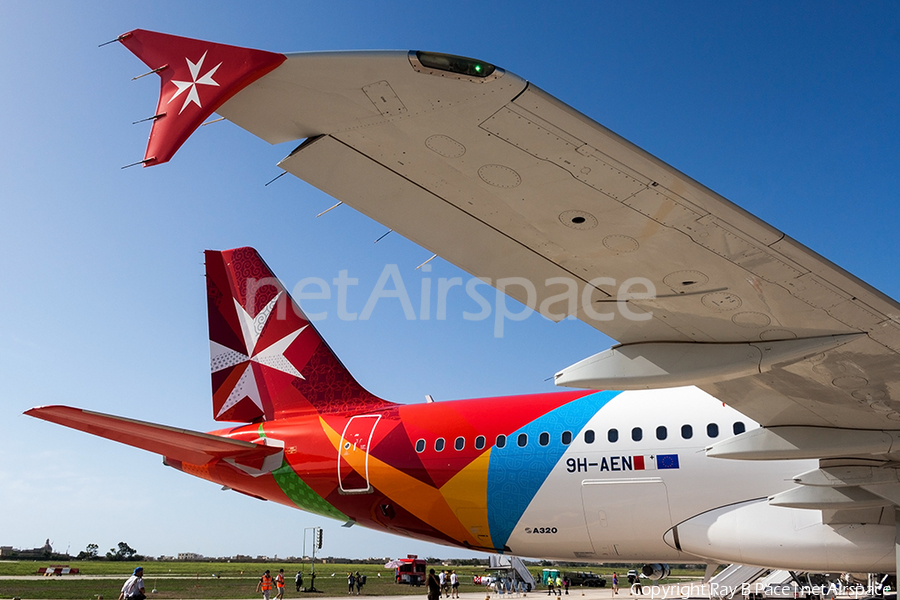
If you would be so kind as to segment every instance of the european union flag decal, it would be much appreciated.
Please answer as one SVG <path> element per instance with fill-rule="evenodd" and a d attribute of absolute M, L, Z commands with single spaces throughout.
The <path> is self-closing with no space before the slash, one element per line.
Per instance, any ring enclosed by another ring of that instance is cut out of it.
<path fill-rule="evenodd" d="M 658 454 L 656 457 L 656 461 L 657 469 L 679 469 L 679 459 L 677 454 Z"/>

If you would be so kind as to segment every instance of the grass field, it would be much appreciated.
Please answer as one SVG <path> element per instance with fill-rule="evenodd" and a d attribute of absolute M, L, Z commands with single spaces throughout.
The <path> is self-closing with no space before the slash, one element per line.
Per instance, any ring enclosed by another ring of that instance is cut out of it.
<path fill-rule="evenodd" d="M 274 573 L 283 567 L 287 584 L 285 599 L 347 596 L 347 571 L 358 572 L 367 576 L 367 583 L 361 593 L 367 596 L 399 595 L 404 594 L 425 596 L 425 589 L 395 584 L 392 577 L 393 571 L 385 569 L 380 565 L 316 564 L 316 587 L 322 594 L 296 593 L 293 578 L 299 569 L 304 573 L 304 585 L 309 586 L 310 563 L 273 562 L 269 563 L 174 562 L 144 562 L 144 582 L 150 599 L 232 599 L 257 597 L 256 585 L 263 571 L 268 568 Z M 104 600 L 115 600 L 123 583 L 138 563 L 97 561 L 68 561 L 68 565 L 81 571 L 78 577 L 66 576 L 35 579 L 0 579 L 0 599 L 14 598 L 66 600 L 70 599 L 97 600 L 101 595 Z M 50 562 L 18 561 L 0 561 L 0 577 L 34 577 L 38 568 L 49 566 Z M 486 567 L 460 566 L 455 568 L 460 578 L 462 592 L 484 589 L 473 583 L 472 576 L 490 572 Z M 607 577 L 614 569 L 598 566 L 593 568 L 581 567 L 573 570 L 589 570 Z M 673 570 L 672 577 L 700 577 L 702 572 Z M 532 574 L 539 580 L 541 568 L 531 567 Z M 626 570 L 617 569 L 622 581 Z M 447 568 L 435 563 L 434 569 Z M 148 593 L 155 588 L 157 593 Z"/>

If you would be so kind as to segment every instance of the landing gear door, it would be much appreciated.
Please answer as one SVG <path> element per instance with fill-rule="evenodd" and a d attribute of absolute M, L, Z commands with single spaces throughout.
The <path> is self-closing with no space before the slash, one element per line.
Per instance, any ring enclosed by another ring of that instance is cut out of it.
<path fill-rule="evenodd" d="M 369 450 L 374 430 L 382 415 L 353 416 L 347 423 L 342 434 L 339 448 L 338 463 L 338 479 L 341 493 L 352 494 L 371 493 L 373 489 L 369 481 Z"/>

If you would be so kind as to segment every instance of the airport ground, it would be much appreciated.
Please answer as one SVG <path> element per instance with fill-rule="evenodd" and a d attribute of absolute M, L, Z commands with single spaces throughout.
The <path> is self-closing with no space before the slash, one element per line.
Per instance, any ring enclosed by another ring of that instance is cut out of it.
<path fill-rule="evenodd" d="M 287 584 L 285 599 L 347 597 L 347 573 L 359 571 L 368 581 L 361 591 L 361 596 L 377 596 L 384 600 L 414 596 L 425 597 L 425 588 L 396 584 L 393 580 L 393 570 L 384 569 L 381 565 L 357 564 L 317 564 L 315 585 L 319 593 L 295 592 L 294 576 L 300 569 L 304 574 L 304 585 L 309 586 L 310 563 L 263 563 L 191 562 L 150 562 L 140 563 L 145 569 L 144 580 L 149 600 L 196 599 L 249 599 L 262 598 L 256 591 L 256 584 L 265 568 L 275 572 L 283 567 Z M 138 563 L 97 561 L 70 561 L 68 566 L 79 569 L 79 575 L 45 577 L 37 574 L 38 568 L 50 566 L 42 562 L 28 561 L 0 561 L 0 599 L 19 598 L 23 599 L 84 600 L 115 600 L 124 581 Z M 465 600 L 482 600 L 488 595 L 484 586 L 473 584 L 473 576 L 489 574 L 491 569 L 481 566 L 445 567 L 439 563 L 428 567 L 455 569 L 460 577 L 461 598 Z M 591 600 L 612 597 L 610 588 L 573 588 L 568 593 L 575 600 Z M 700 580 L 703 571 L 675 571 L 670 581 Z M 592 571 L 608 578 L 613 570 L 607 567 L 597 566 L 570 569 Z M 626 583 L 617 598 L 630 598 Z M 530 594 L 534 597 L 547 596 L 546 587 Z M 625 570 L 617 570 L 621 581 L 625 584 Z M 537 580 L 541 567 L 530 567 Z"/>

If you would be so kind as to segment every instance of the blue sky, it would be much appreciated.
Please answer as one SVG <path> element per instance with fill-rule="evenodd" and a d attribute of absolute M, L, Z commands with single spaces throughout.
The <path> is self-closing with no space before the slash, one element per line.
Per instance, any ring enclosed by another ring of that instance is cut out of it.
<path fill-rule="evenodd" d="M 289 288 L 305 276 L 332 280 L 344 268 L 368 291 L 386 265 L 397 264 L 416 306 L 421 277 L 468 277 L 439 258 L 426 275 L 413 269 L 431 254 L 394 233 L 372 245 L 387 229 L 344 206 L 316 219 L 334 200 L 289 175 L 264 188 L 279 171 L 275 165 L 294 145 L 271 146 L 228 122 L 200 129 L 167 165 L 147 169 L 119 167 L 142 158 L 150 124 L 130 124 L 153 113 L 159 86 L 156 78 L 129 80 L 147 69 L 121 45 L 96 46 L 134 27 L 280 52 L 352 49 L 422 49 L 479 57 L 522 76 L 829 258 L 891 296 L 899 298 L 896 176 L 900 171 L 900 11 L 895 3 L 765 2 L 457 2 L 447 3 L 302 2 L 4 3 L 0 8 L 3 93 L 0 97 L 0 253 L 0 360 L 4 383 L 0 407 L 0 544 L 33 548 L 49 537 L 57 549 L 77 551 L 94 542 L 104 550 L 123 540 L 147 555 L 178 553 L 300 555 L 303 527 L 325 526 L 325 554 L 346 556 L 465 555 L 469 553 L 353 528 L 236 494 L 162 466 L 159 457 L 20 415 L 32 405 L 65 404 L 198 430 L 212 430 L 202 250 L 254 245 Z M 444 320 L 406 320 L 397 301 L 382 300 L 367 321 L 324 320 L 316 325 L 352 372 L 374 393 L 397 402 L 421 402 L 427 393 L 439 400 L 552 390 L 547 376 L 610 345 L 611 341 L 579 322 L 551 323 L 537 316 L 506 325 L 503 338 L 494 338 L 494 321 L 465 321 L 461 314 L 478 308 L 459 295 Z M 368 294 L 350 295 L 350 308 L 361 311 Z"/>

